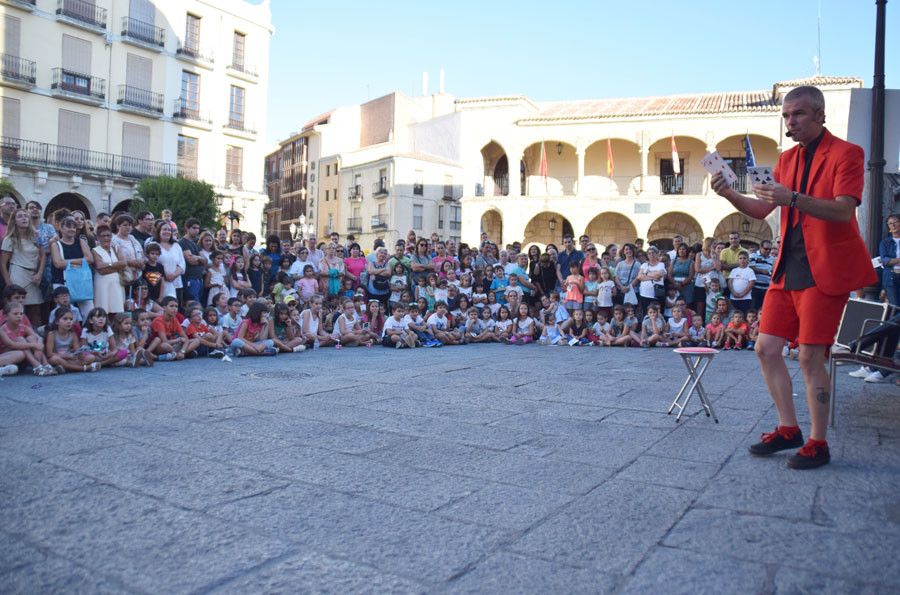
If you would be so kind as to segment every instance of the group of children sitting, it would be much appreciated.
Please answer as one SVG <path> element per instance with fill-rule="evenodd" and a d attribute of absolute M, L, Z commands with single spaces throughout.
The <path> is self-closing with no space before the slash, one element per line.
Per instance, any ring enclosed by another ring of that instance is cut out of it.
<path fill-rule="evenodd" d="M 529 305 L 514 298 L 504 305 L 491 300 L 471 305 L 466 294 L 449 301 L 436 300 L 432 306 L 424 295 L 414 302 L 391 301 L 386 308 L 378 299 L 367 300 L 361 292 L 341 299 L 326 309 L 322 295 L 313 295 L 304 302 L 294 300 L 272 303 L 272 299 L 260 299 L 253 289 L 242 289 L 235 298 L 219 293 L 206 308 L 196 301 L 188 301 L 181 310 L 175 297 L 163 297 L 158 303 L 147 300 L 143 291 L 138 290 L 132 312 L 110 315 L 101 308 L 94 308 L 83 318 L 79 310 L 71 306 L 67 287 L 57 287 L 52 294 L 55 304 L 45 328 L 33 329 L 23 310 L 24 290 L 11 285 L 4 289 L 4 305 L 0 325 L 0 375 L 17 373 L 19 365 L 29 366 L 39 376 L 76 372 L 95 372 L 103 368 L 151 366 L 156 362 L 206 356 L 231 361 L 232 357 L 301 352 L 308 348 L 382 345 L 386 347 L 405 348 L 497 342 L 522 345 L 534 342 L 542 345 L 651 347 L 704 346 L 728 349 L 753 348 L 760 324 L 756 311 L 749 310 L 746 320 L 739 309 L 729 315 L 729 300 L 720 297 L 707 323 L 678 298 L 667 313 L 659 302 L 651 302 L 641 321 L 630 304 L 566 310 L 557 294 L 541 297 L 539 314 L 532 317 Z"/>

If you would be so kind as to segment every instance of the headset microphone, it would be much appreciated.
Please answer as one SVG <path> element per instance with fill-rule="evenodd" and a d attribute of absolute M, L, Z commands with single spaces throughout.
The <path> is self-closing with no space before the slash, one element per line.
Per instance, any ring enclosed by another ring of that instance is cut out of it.
<path fill-rule="evenodd" d="M 792 136 L 793 136 L 791 131 L 787 131 L 785 134 L 788 138 L 792 138 Z"/>

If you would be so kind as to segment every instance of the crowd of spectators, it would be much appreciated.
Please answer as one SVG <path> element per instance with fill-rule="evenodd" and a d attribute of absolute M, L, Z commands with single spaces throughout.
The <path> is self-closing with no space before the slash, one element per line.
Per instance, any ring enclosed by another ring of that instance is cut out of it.
<path fill-rule="evenodd" d="M 170 213 L 98 214 L 94 223 L 78 211 L 58 210 L 45 223 L 39 203 L 29 202 L 23 210 L 10 199 L 0 200 L 0 281 L 4 305 L 0 320 L 0 374 L 12 374 L 27 367 L 40 376 L 124 366 L 152 366 L 157 362 L 204 356 L 229 361 L 238 356 L 271 356 L 319 348 L 382 345 L 396 349 L 493 342 L 558 346 L 648 347 L 700 345 L 729 349 L 752 349 L 759 326 L 759 315 L 779 246 L 765 240 L 752 252 L 742 248 L 740 234 L 732 232 L 725 243 L 709 238 L 690 246 L 677 234 L 668 252 L 637 239 L 621 246 L 585 235 L 542 247 L 515 242 L 501 248 L 483 233 L 477 246 L 409 233 L 389 249 L 379 239 L 368 253 L 352 238 L 333 233 L 322 243 L 315 236 L 287 242 L 271 234 L 260 249 L 252 232 L 203 229 L 198 219 L 188 218 L 179 230 Z"/>

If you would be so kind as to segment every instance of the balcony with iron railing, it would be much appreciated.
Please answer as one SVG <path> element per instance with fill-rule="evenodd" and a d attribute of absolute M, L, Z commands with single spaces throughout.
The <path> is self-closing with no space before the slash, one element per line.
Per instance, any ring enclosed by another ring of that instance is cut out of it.
<path fill-rule="evenodd" d="M 385 197 L 389 195 L 389 190 L 386 177 L 381 177 L 378 182 L 375 182 L 372 186 L 372 196 L 376 198 L 381 197 Z"/>
<path fill-rule="evenodd" d="M 380 213 L 371 217 L 371 225 L 373 230 L 380 229 L 387 229 L 389 215 L 386 213 Z"/>
<path fill-rule="evenodd" d="M 446 201 L 451 201 L 455 200 L 454 192 L 454 188 L 452 184 L 445 184 L 443 187 L 443 192 L 442 199 Z"/>
<path fill-rule="evenodd" d="M 195 180 L 198 179 L 197 174 L 197 168 L 196 164 L 176 163 L 176 176 L 180 178 L 189 179 Z"/>
<path fill-rule="evenodd" d="M 210 52 L 202 50 L 197 46 L 179 43 L 176 52 L 176 57 L 194 64 L 208 68 L 211 68 L 214 63 L 214 57 Z"/>
<path fill-rule="evenodd" d="M 251 138 L 257 134 L 257 131 L 242 118 L 231 114 L 224 126 L 224 131 L 227 133 L 238 133 L 235 135 L 245 138 Z"/>
<path fill-rule="evenodd" d="M 227 65 L 227 70 L 228 74 L 249 82 L 256 82 L 259 76 L 255 67 L 253 67 L 240 60 L 233 59 L 231 64 Z"/>
<path fill-rule="evenodd" d="M 363 199 L 362 185 L 355 185 L 348 188 L 348 199 L 352 202 L 357 202 Z"/>
<path fill-rule="evenodd" d="M 107 25 L 107 10 L 98 6 L 93 2 L 89 2 L 85 0 L 58 0 L 58 4 L 56 12 L 57 17 L 74 25 L 96 32 L 104 32 Z"/>
<path fill-rule="evenodd" d="M 461 230 L 461 221 L 450 221 L 449 223 L 449 227 L 451 231 L 457 231 Z"/>
<path fill-rule="evenodd" d="M 122 27 L 121 34 L 125 41 L 136 42 L 143 47 L 149 47 L 157 51 L 161 51 L 165 44 L 165 29 L 154 24 L 135 19 L 131 17 L 122 17 Z"/>
<path fill-rule="evenodd" d="M 117 102 L 121 109 L 143 115 L 148 115 L 152 117 L 162 117 L 164 109 L 164 95 L 132 86 L 126 85 L 119 85 Z"/>
<path fill-rule="evenodd" d="M 101 104 L 106 98 L 106 80 L 101 78 L 63 68 L 52 68 L 51 92 L 55 95 L 81 102 L 97 105 Z"/>
<path fill-rule="evenodd" d="M 79 174 L 138 179 L 161 176 L 173 176 L 178 172 L 175 164 L 159 162 L 87 150 L 79 148 L 48 144 L 19 138 L 4 137 L 0 139 L 0 161 L 5 166 L 18 166 L 42 170 L 49 169 L 67 171 Z"/>
<path fill-rule="evenodd" d="M 36 63 L 10 54 L 0 54 L 0 61 L 2 61 L 2 69 L 0 73 L 3 82 L 15 87 L 26 88 L 32 88 L 36 83 Z"/>
<path fill-rule="evenodd" d="M 179 98 L 174 101 L 172 119 L 183 121 L 187 124 L 202 128 L 207 130 L 211 129 L 212 121 L 207 114 L 201 112 L 198 102 L 188 100 L 183 98 Z"/>
<path fill-rule="evenodd" d="M 347 231 L 361 233 L 362 231 L 362 217 L 351 217 L 347 219 Z"/>
<path fill-rule="evenodd" d="M 36 0 L 0 0 L 0 3 L 5 4 L 19 8 L 31 12 L 35 10 L 36 4 Z"/>

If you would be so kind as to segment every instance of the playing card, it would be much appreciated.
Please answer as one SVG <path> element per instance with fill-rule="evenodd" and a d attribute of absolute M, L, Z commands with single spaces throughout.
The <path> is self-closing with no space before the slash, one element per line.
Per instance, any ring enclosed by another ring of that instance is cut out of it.
<path fill-rule="evenodd" d="M 721 172 L 729 184 L 734 184 L 737 180 L 737 176 L 717 151 L 706 154 L 701 161 L 701 163 L 706 171 L 713 175 L 717 173 Z"/>
<path fill-rule="evenodd" d="M 760 184 L 773 184 L 775 183 L 771 166 L 755 166 L 747 168 L 747 173 L 750 178 L 751 185 Z"/>

